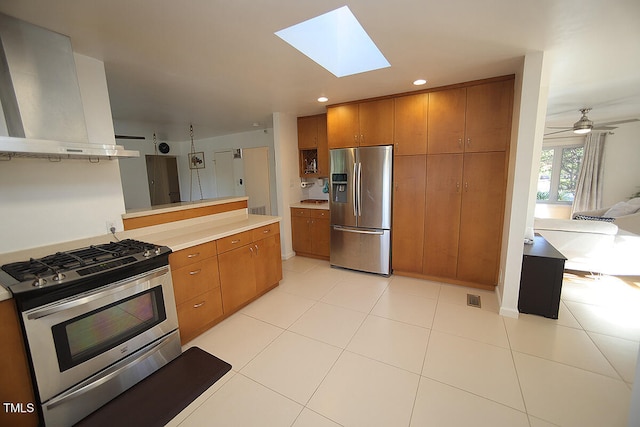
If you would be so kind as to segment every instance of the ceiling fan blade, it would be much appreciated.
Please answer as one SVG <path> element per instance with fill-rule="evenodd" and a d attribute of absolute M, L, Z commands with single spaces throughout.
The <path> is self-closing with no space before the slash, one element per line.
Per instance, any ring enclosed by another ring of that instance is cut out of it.
<path fill-rule="evenodd" d="M 572 128 L 569 128 L 562 130 L 548 133 L 544 134 L 545 137 L 549 135 L 552 135 L 567 132 L 572 131 Z"/>
<path fill-rule="evenodd" d="M 633 122 L 640 121 L 640 119 L 634 118 L 636 119 L 629 119 L 617 121 L 603 123 L 599 124 L 599 127 L 604 126 L 614 125 L 621 124 L 629 123 Z"/>
<path fill-rule="evenodd" d="M 116 133 L 115 138 L 118 139 L 139 140 L 144 140 L 147 139 L 143 136 L 139 136 L 123 135 L 117 135 Z"/>
<path fill-rule="evenodd" d="M 617 129 L 617 127 L 611 126 L 594 126 L 592 130 L 597 131 L 608 131 Z"/>
<path fill-rule="evenodd" d="M 585 136 L 583 135 L 569 135 L 567 136 L 558 136 L 547 138 L 545 137 L 544 139 L 550 140 L 563 139 L 574 139 L 581 136 Z"/>
<path fill-rule="evenodd" d="M 568 126 L 561 126 L 563 127 L 557 126 L 547 126 L 548 129 L 563 129 L 568 130 L 573 129 L 572 127 Z"/>

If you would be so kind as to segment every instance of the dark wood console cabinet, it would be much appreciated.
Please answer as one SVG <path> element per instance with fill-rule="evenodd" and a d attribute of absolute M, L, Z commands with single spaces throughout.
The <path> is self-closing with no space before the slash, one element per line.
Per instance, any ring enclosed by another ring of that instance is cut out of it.
<path fill-rule="evenodd" d="M 532 245 L 524 245 L 523 259 L 518 306 L 519 311 L 523 313 L 539 315 L 557 320 L 558 316 L 564 268 L 565 257 L 541 236 L 536 234 Z"/>

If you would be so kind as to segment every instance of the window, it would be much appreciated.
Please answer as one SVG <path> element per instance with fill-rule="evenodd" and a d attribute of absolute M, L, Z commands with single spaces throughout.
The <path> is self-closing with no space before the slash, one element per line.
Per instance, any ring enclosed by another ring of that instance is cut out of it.
<path fill-rule="evenodd" d="M 583 155 L 584 149 L 583 145 L 574 145 L 572 146 L 563 146 L 547 147 L 543 148 L 541 156 L 537 192 L 537 201 L 544 203 L 564 203 L 571 204 L 574 199 L 580 165 Z"/>

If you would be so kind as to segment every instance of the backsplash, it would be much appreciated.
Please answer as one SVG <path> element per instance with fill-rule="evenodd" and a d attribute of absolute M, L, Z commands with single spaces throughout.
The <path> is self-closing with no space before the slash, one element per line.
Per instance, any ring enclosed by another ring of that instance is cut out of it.
<path fill-rule="evenodd" d="M 329 194 L 322 191 L 328 179 L 324 178 L 322 179 L 307 179 L 306 182 L 313 182 L 314 185 L 302 189 L 303 199 L 316 199 L 329 200 Z"/>

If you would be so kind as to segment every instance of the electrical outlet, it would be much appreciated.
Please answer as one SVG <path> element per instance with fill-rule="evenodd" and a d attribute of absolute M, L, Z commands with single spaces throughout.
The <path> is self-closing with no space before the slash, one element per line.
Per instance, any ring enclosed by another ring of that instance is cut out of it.
<path fill-rule="evenodd" d="M 107 234 L 111 234 L 115 233 L 116 229 L 116 222 L 107 220 L 106 223 Z"/>

